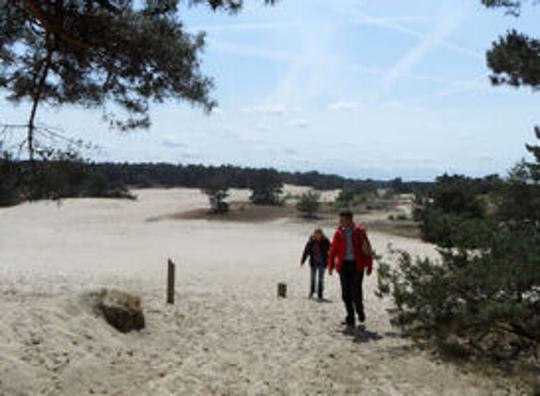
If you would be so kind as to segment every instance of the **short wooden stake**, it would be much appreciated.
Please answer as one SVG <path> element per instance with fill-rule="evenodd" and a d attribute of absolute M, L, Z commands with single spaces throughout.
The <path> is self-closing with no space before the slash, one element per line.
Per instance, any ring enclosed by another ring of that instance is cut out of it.
<path fill-rule="evenodd" d="M 278 283 L 277 288 L 277 294 L 278 298 L 286 298 L 287 296 L 287 284 L 285 283 Z"/>
<path fill-rule="evenodd" d="M 170 259 L 168 259 L 168 266 L 167 287 L 167 303 L 170 304 L 174 304 L 175 292 L 175 266 L 174 262 Z"/>

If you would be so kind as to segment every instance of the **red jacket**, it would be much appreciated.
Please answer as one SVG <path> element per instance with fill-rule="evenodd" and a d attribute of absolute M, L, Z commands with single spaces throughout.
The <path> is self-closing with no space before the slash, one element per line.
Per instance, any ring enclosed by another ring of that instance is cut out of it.
<path fill-rule="evenodd" d="M 371 272 L 373 260 L 371 255 L 366 254 L 362 248 L 364 241 L 366 242 L 371 251 L 371 246 L 364 226 L 354 224 L 353 229 L 353 241 L 355 256 L 356 271 L 360 272 L 366 269 Z M 328 266 L 329 270 L 336 269 L 338 273 L 340 272 L 346 252 L 346 238 L 344 232 L 343 227 L 339 226 L 335 233 L 331 244 L 328 261 Z M 338 259 L 337 265 L 334 265 L 334 258 L 337 257 Z"/>

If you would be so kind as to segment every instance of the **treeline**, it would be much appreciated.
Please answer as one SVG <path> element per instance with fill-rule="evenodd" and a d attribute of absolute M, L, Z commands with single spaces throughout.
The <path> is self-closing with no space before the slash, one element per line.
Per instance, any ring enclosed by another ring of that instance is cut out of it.
<path fill-rule="evenodd" d="M 72 197 L 129 197 L 128 188 L 162 188 L 183 187 L 216 190 L 216 184 L 220 190 L 234 188 L 249 188 L 255 191 L 253 202 L 271 202 L 275 197 L 265 197 L 265 191 L 275 191 L 283 184 L 307 186 L 320 190 L 339 189 L 357 194 L 372 192 L 382 188 L 391 189 L 399 193 L 410 193 L 414 191 L 423 191 L 429 187 L 430 182 L 404 182 L 399 178 L 389 181 L 351 179 L 336 175 L 322 174 L 316 171 L 306 172 L 287 172 L 266 168 L 260 169 L 228 165 L 218 166 L 190 165 L 177 165 L 165 163 L 90 163 L 80 160 L 75 154 L 66 154 L 53 160 L 29 162 L 14 161 L 5 153 L 0 160 L 0 206 L 10 206 L 27 200 L 50 199 L 58 199 Z"/>
<path fill-rule="evenodd" d="M 322 174 L 316 171 L 304 172 L 290 172 L 280 171 L 270 168 L 253 168 L 228 165 L 216 166 L 194 165 L 177 165 L 166 163 L 96 163 L 91 166 L 112 182 L 120 183 L 136 188 L 159 187 L 179 187 L 204 188 L 210 180 L 219 178 L 223 184 L 231 188 L 248 188 L 265 174 L 272 171 L 283 184 L 289 184 L 301 186 L 308 186 L 318 190 L 351 189 L 361 192 L 367 192 L 374 191 L 380 188 L 392 188 L 401 193 L 410 193 L 417 189 L 423 189 L 429 186 L 430 182 L 404 182 L 399 178 L 389 181 L 384 181 L 368 179 L 363 180 L 348 178 L 337 175 Z"/>
<path fill-rule="evenodd" d="M 56 200 L 75 197 L 136 198 L 129 193 L 127 186 L 123 182 L 110 180 L 98 170 L 78 158 L 76 154 L 70 153 L 64 153 L 53 160 L 46 160 L 31 162 L 15 161 L 5 152 L 0 158 L 0 207 L 13 206 L 25 201 L 32 201 L 44 199 Z"/>

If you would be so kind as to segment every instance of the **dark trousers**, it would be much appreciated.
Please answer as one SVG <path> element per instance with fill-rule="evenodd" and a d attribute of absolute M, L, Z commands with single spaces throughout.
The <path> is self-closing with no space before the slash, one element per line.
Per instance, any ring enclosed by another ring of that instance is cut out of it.
<path fill-rule="evenodd" d="M 341 269 L 340 276 L 342 294 L 342 298 L 346 308 L 347 316 L 346 320 L 349 325 L 355 325 L 355 310 L 357 315 L 362 316 L 364 314 L 362 286 L 364 273 L 357 271 L 354 261 L 344 261 Z"/>
<path fill-rule="evenodd" d="M 322 299 L 324 290 L 324 283 L 325 265 L 312 265 L 310 269 L 311 269 L 310 284 L 310 297 L 314 294 L 316 290 L 316 282 L 317 284 L 317 293 L 319 298 Z"/>

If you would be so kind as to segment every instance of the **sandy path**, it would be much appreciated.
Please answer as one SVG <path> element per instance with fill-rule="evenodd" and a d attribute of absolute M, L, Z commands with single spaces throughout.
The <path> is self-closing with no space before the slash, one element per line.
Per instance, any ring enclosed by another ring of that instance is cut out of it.
<path fill-rule="evenodd" d="M 317 303 L 306 299 L 308 271 L 299 267 L 298 259 L 307 235 L 314 225 L 282 221 L 265 224 L 238 224 L 197 221 L 145 222 L 152 216 L 199 207 L 204 200 L 196 190 L 147 190 L 140 192 L 137 202 L 101 200 L 66 200 L 59 206 L 49 203 L 38 203 L 0 210 L 0 395 L 61 394 L 65 395 L 100 394 L 125 395 L 261 394 L 472 395 L 508 394 L 495 383 L 432 360 L 427 354 L 410 348 L 409 342 L 394 335 L 382 302 L 373 295 L 375 276 L 365 283 L 368 333 L 356 338 L 341 335 L 342 308 L 336 276 L 328 279 L 327 296 L 332 303 Z M 142 294 L 148 327 L 140 333 L 120 335 L 93 314 L 80 296 L 101 286 L 116 287 Z M 373 243 L 378 251 L 385 251 L 388 243 L 421 254 L 432 254 L 432 248 L 419 242 L 380 234 L 372 234 Z M 164 305 L 165 263 L 168 256 L 179 264 L 177 306 Z M 288 282 L 290 298 L 281 301 L 274 298 L 278 281 Z"/>

